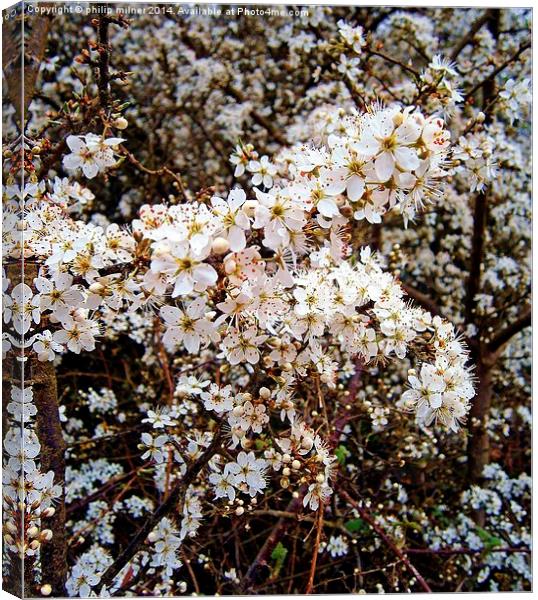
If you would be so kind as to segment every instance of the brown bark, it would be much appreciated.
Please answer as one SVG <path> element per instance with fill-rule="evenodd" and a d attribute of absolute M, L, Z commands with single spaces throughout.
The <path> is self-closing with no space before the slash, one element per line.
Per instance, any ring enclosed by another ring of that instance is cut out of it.
<path fill-rule="evenodd" d="M 264 569 L 266 570 L 273 550 L 286 533 L 292 522 L 290 518 L 286 516 L 282 516 L 278 521 L 253 561 L 250 565 L 244 578 L 241 584 L 241 594 L 245 594 L 249 595 L 255 593 L 255 584 L 262 579 Z M 298 513 L 302 507 L 302 499 L 303 495 L 301 492 L 299 497 L 291 500 L 286 509 L 286 513 Z"/>
<path fill-rule="evenodd" d="M 487 427 L 492 397 L 492 368 L 481 359 L 477 365 L 477 376 L 480 382 L 477 393 L 474 399 L 469 416 L 468 468 L 468 478 L 470 483 L 479 483 L 482 479 L 482 472 L 484 467 L 489 461 L 489 453 L 490 449 L 489 438 Z"/>
<path fill-rule="evenodd" d="M 36 432 L 41 448 L 39 459 L 41 472 L 53 471 L 54 477 L 53 484 L 62 486 L 62 493 L 56 506 L 55 514 L 51 517 L 42 519 L 41 529 L 51 529 L 53 536 L 51 540 L 42 544 L 40 548 L 40 561 L 43 583 L 51 584 L 53 596 L 65 596 L 65 582 L 67 574 L 67 548 L 65 534 L 65 446 L 59 414 L 59 407 L 55 369 L 51 363 L 38 361 L 35 354 L 24 351 L 27 359 L 24 363 L 13 359 L 13 365 L 21 364 L 22 369 L 15 368 L 11 370 L 11 381 L 20 387 L 31 387 L 33 392 L 33 401 L 37 409 L 37 414 L 35 420 Z M 34 279 L 37 275 L 37 264 L 25 260 L 23 270 L 20 263 L 7 264 L 7 274 L 13 285 L 21 280 L 21 270 L 25 284 L 32 287 Z M 34 595 L 35 589 L 34 561 L 24 557 L 24 596 Z"/>
<path fill-rule="evenodd" d="M 41 363 L 33 356 L 30 360 L 31 377 L 34 402 L 37 408 L 36 425 L 36 432 L 41 445 L 40 468 L 43 473 L 53 470 L 54 474 L 54 484 L 62 486 L 62 494 L 53 516 L 42 520 L 42 528 L 51 530 L 53 534 L 52 540 L 43 544 L 41 548 L 41 559 L 42 581 L 52 586 L 52 596 L 65 596 L 65 584 L 67 573 L 67 545 L 65 529 L 65 451 L 66 445 L 63 437 L 60 419 L 56 377 L 54 367 L 51 362 Z"/>
<path fill-rule="evenodd" d="M 52 15 L 27 13 L 23 6 L 24 15 L 20 14 L 15 18 L 4 18 L 2 26 L 4 39 L 2 51 L 3 70 L 7 84 L 7 97 L 14 107 L 16 112 L 16 120 L 22 133 L 26 125 L 26 113 L 33 97 L 42 59 L 46 49 L 49 29 Z M 52 3 L 43 3 L 43 7 L 52 6 Z M 24 18 L 24 36 L 22 22 Z"/>
<path fill-rule="evenodd" d="M 467 458 L 468 462 L 467 479 L 469 484 L 475 484 L 480 483 L 484 466 L 489 462 L 489 453 L 490 449 L 487 425 L 491 407 L 492 393 L 492 372 L 493 362 L 483 346 L 481 339 L 480 323 L 476 322 L 476 296 L 481 288 L 481 273 L 485 247 L 485 241 L 488 216 L 488 193 L 477 194 L 475 199 L 473 232 L 469 276 L 467 282 L 467 288 L 465 318 L 467 324 L 477 324 L 478 332 L 473 340 L 472 352 L 471 356 L 476 366 L 476 373 L 478 380 L 478 388 L 476 396 L 473 400 L 469 418 L 469 437 L 467 449 Z M 483 82 L 483 93 L 482 104 L 485 108 L 496 93 L 495 74 Z M 498 38 L 500 11 L 490 11 L 487 26 L 494 38 Z M 484 516 L 483 511 L 478 511 L 475 515 L 475 519 L 479 522 L 483 522 Z M 473 89 L 469 96 L 479 88 Z"/>
<path fill-rule="evenodd" d="M 207 465 L 211 458 L 218 452 L 221 441 L 221 433 L 219 429 L 215 434 L 210 445 L 187 470 L 185 474 L 175 485 L 168 496 L 138 530 L 130 542 L 117 558 L 107 569 L 94 589 L 97 594 L 103 587 L 108 588 L 120 572 L 137 553 L 141 549 L 148 536 L 164 517 L 175 511 L 181 513 L 183 502 L 188 488 Z"/>

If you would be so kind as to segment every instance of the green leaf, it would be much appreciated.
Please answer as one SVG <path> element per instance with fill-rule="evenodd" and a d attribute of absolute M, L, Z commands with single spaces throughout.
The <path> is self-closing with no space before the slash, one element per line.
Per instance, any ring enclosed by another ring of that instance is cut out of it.
<path fill-rule="evenodd" d="M 361 519 L 360 518 L 356 518 L 346 522 L 345 527 L 349 532 L 353 533 L 363 531 L 367 529 L 368 528 L 366 523 Z"/>
<path fill-rule="evenodd" d="M 288 549 L 280 542 L 278 543 L 271 553 L 271 558 L 275 561 L 275 565 L 273 571 L 273 577 L 277 577 L 280 570 L 288 553 Z"/>
<path fill-rule="evenodd" d="M 280 541 L 279 541 L 275 548 L 273 550 L 271 556 L 272 559 L 278 562 L 282 563 L 285 559 L 288 553 L 288 551 Z"/>
<path fill-rule="evenodd" d="M 340 465 L 344 465 L 346 461 L 347 457 L 349 457 L 351 454 L 344 445 L 339 445 L 335 450 L 335 455 Z"/>
<path fill-rule="evenodd" d="M 481 527 L 477 527 L 477 533 L 480 538 L 483 542 L 486 550 L 502 545 L 502 540 L 488 532 Z"/>

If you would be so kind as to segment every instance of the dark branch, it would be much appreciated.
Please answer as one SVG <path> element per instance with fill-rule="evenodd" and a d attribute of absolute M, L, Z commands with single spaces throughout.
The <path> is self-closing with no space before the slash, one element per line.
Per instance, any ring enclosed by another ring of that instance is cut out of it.
<path fill-rule="evenodd" d="M 523 52 L 531 47 L 531 42 L 527 42 L 521 46 L 515 54 L 504 62 L 487 77 L 483 80 L 475 85 L 467 94 L 467 99 L 474 95 L 477 91 L 487 83 L 491 81 L 507 67 L 512 63 L 516 61 Z"/>
<path fill-rule="evenodd" d="M 488 9 L 475 21 L 465 36 L 461 40 L 457 46 L 454 49 L 450 56 L 451 61 L 455 61 L 461 52 L 468 44 L 472 42 L 475 35 L 490 18 L 493 11 L 490 9 Z"/>
<path fill-rule="evenodd" d="M 195 462 L 191 466 L 180 481 L 178 481 L 168 497 L 147 520 L 134 536 L 132 540 L 115 561 L 105 572 L 100 581 L 95 587 L 95 591 L 100 590 L 104 585 L 106 589 L 111 585 L 117 575 L 129 562 L 137 553 L 151 532 L 165 516 L 177 509 L 179 503 L 183 501 L 186 491 L 209 461 L 217 452 L 221 439 L 220 430 L 215 435 L 211 444 Z"/>
<path fill-rule="evenodd" d="M 401 285 L 406 294 L 412 299 L 420 306 L 431 313 L 434 316 L 442 316 L 441 310 L 434 301 L 430 299 L 427 295 L 421 292 L 410 285 L 401 283 Z"/>
<path fill-rule="evenodd" d="M 347 492 L 342 491 L 340 496 L 358 511 L 362 519 L 368 523 L 368 524 L 394 553 L 407 567 L 413 574 L 424 591 L 428 593 L 432 593 L 432 590 L 419 572 L 409 560 L 404 551 L 401 550 L 378 523 L 374 519 L 367 509 L 351 498 Z"/>
<path fill-rule="evenodd" d="M 527 327 L 531 326 L 531 306 L 529 305 L 522 309 L 521 316 L 510 324 L 503 330 L 493 337 L 488 346 L 488 350 L 492 353 L 495 353 L 499 350 L 512 339 L 512 337 Z"/>

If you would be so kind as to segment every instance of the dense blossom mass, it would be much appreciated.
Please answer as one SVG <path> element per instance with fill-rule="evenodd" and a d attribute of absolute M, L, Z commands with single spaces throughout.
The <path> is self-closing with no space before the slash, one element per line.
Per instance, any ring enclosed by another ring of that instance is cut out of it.
<path fill-rule="evenodd" d="M 11 381 L 4 442 L 4 529 L 8 587 L 20 586 L 20 557 L 25 556 L 24 579 L 37 596 L 208 594 L 529 589 L 528 371 L 530 174 L 528 170 L 529 14 L 524 10 L 310 8 L 302 19 L 279 14 L 239 17 L 167 14 L 161 17 L 56 16 L 47 32 L 37 18 L 31 34 L 47 41 L 28 114 L 28 139 L 17 135 L 20 119 L 9 92 L 5 100 L 3 219 L 3 350 Z M 445 570 L 431 571 L 431 558 L 450 557 Z M 523 431 L 516 447 L 509 441 L 513 426 Z M 495 392 L 506 404 L 492 405 Z"/>

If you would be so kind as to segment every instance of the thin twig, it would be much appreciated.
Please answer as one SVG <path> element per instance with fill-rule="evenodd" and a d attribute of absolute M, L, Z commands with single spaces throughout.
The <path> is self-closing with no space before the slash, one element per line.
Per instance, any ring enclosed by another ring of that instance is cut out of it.
<path fill-rule="evenodd" d="M 316 523 L 316 535 L 313 552 L 308 582 L 304 593 L 308 595 L 312 593 L 316 569 L 322 530 L 323 528 L 323 519 L 324 507 L 323 503 L 320 503 Z"/>
<path fill-rule="evenodd" d="M 416 568 L 409 560 L 405 553 L 401 550 L 387 534 L 380 525 L 376 523 L 370 512 L 349 496 L 349 494 L 345 491 L 340 492 L 342 498 L 347 501 L 350 505 L 358 511 L 360 515 L 380 537 L 385 543 L 402 561 L 413 574 L 424 591 L 428 593 L 433 593 L 430 587 Z"/>
<path fill-rule="evenodd" d="M 483 86 L 490 81 L 491 81 L 507 67 L 513 62 L 515 62 L 523 52 L 531 47 L 530 41 L 522 45 L 514 55 L 508 59 L 497 68 L 489 75 L 483 80 L 478 83 L 467 93 L 466 98 L 470 98 Z"/>
<path fill-rule="evenodd" d="M 145 522 L 143 526 L 137 531 L 132 540 L 114 562 L 105 572 L 99 582 L 94 587 L 95 591 L 109 588 L 117 575 L 129 562 L 136 554 L 145 541 L 147 537 L 163 518 L 177 508 L 178 503 L 182 502 L 189 487 L 209 461 L 217 452 L 221 439 L 221 434 L 220 430 L 215 433 L 212 443 L 192 465 L 186 472 L 182 479 L 178 481 L 168 497 Z"/>

